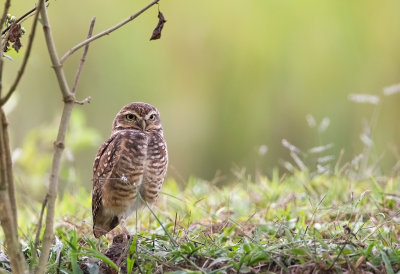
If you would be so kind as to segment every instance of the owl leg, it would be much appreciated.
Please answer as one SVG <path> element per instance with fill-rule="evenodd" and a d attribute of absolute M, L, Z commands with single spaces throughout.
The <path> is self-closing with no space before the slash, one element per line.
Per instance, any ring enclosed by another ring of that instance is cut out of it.
<path fill-rule="evenodd" d="M 125 216 L 122 216 L 120 219 L 120 223 L 122 230 L 123 234 L 127 235 L 128 236 L 130 235 L 129 232 L 126 227 L 126 221 Z"/>

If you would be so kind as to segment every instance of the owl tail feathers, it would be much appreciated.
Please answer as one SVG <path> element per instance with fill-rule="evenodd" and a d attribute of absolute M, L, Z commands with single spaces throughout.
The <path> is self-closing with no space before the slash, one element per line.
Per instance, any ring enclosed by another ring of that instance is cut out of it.
<path fill-rule="evenodd" d="M 97 218 L 94 222 L 93 229 L 93 233 L 96 238 L 98 238 L 101 236 L 106 234 L 117 226 L 118 226 L 119 222 L 119 220 L 118 216 L 112 216 L 114 217 L 109 217 Z"/>

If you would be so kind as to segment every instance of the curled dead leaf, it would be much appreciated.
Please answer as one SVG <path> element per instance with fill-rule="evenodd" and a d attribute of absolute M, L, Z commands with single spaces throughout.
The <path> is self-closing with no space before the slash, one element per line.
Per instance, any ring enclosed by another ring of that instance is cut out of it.
<path fill-rule="evenodd" d="M 7 40 L 4 45 L 4 50 L 2 51 L 6 52 L 9 48 L 10 44 L 12 44 L 12 48 L 13 47 L 17 53 L 22 46 L 20 39 L 22 35 L 21 26 L 21 25 L 16 23 L 12 23 L 10 27 L 9 32 L 7 35 Z"/>
<path fill-rule="evenodd" d="M 159 20 L 157 25 L 155 29 L 154 29 L 151 37 L 150 40 L 156 40 L 161 38 L 161 33 L 163 28 L 166 21 L 165 18 L 161 12 L 159 10 L 158 16 Z"/>

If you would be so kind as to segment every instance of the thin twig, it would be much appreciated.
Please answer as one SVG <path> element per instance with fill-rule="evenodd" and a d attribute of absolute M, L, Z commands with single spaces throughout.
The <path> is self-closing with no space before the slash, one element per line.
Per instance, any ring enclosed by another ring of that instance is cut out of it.
<path fill-rule="evenodd" d="M 5 149 L 6 149 L 4 145 L 5 144 L 4 137 L 4 133 L 6 129 L 6 124 L 3 124 L 3 118 L 4 112 L 1 108 L 0 111 L 0 161 L 0 191 L 4 191 L 7 190 L 7 173 L 6 158 L 5 160 L 6 154 Z"/>
<path fill-rule="evenodd" d="M 39 10 L 37 10 L 35 14 L 33 23 L 27 46 L 23 60 L 19 70 L 15 79 L 8 92 L 5 97 L 1 99 L 0 104 L 1 106 L 5 104 L 9 99 L 13 93 L 15 91 L 24 72 L 29 58 L 33 43 L 34 38 L 35 36 L 36 28 L 38 20 Z"/>
<path fill-rule="evenodd" d="M 148 9 L 159 2 L 161 0 L 155 0 L 149 4 L 136 13 L 122 21 L 116 25 L 97 34 L 85 40 L 73 47 L 67 52 L 64 55 L 60 60 L 61 64 L 63 64 L 67 58 L 75 52 L 82 47 L 103 36 L 107 35 L 123 26 L 136 18 Z"/>
<path fill-rule="evenodd" d="M 3 110 L 0 106 L 0 221 L 5 237 L 5 241 L 13 273 L 25 273 L 26 267 L 26 263 L 19 243 L 18 236 L 17 213 L 15 195 L 15 191 L 13 181 L 10 146 L 8 134 L 8 124 Z M 3 42 L 0 37 L 0 99 L 2 92 L 2 76 L 4 60 L 3 59 Z M 0 19 L 0 32 L 3 27 L 6 20 L 7 14 L 10 7 L 10 0 L 6 0 L 3 13 Z"/>
<path fill-rule="evenodd" d="M 47 9 L 45 5 L 45 0 L 40 0 L 40 11 L 42 19 L 43 31 L 45 36 L 46 42 L 51 60 L 52 66 L 55 71 L 60 88 L 61 91 L 64 98 L 64 102 L 74 102 L 75 100 L 73 95 L 70 90 L 66 79 L 65 74 L 62 68 L 62 65 L 58 56 L 51 29 L 47 13 Z"/>
<path fill-rule="evenodd" d="M 12 216 L 9 198 L 7 191 L 0 190 L 0 200 L 1 198 L 0 207 L 0 220 L 1 224 L 4 234 L 4 240 L 7 247 L 7 254 L 9 257 L 10 262 L 13 273 L 24 273 L 26 266 L 23 255 L 20 248 L 20 245 L 16 236 L 16 232 L 12 226 L 13 221 L 10 217 Z"/>
<path fill-rule="evenodd" d="M 7 17 L 8 11 L 11 5 L 11 1 L 10 0 L 6 0 L 4 4 L 4 8 L 2 16 L 0 20 L 0 31 L 1 31 L 3 27 Z M 6 30 L 4 32 L 8 30 L 6 28 Z M 4 34 L 2 31 L 2 35 Z"/>
<path fill-rule="evenodd" d="M 54 143 L 54 152 L 53 156 L 51 172 L 49 181 L 48 200 L 48 204 L 46 217 L 45 228 L 41 253 L 38 266 L 36 273 L 44 273 L 48 259 L 51 245 L 53 240 L 54 218 L 55 207 L 55 203 L 57 195 L 58 183 L 61 166 L 61 158 L 64 148 L 64 142 L 70 118 L 74 104 L 73 102 L 65 102 L 56 141 Z"/>
<path fill-rule="evenodd" d="M 7 119 L 2 109 L 2 122 L 4 149 L 6 150 L 2 153 L 5 153 L 6 165 L 7 170 L 6 174 L 7 178 L 7 185 L 6 185 L 8 189 L 9 197 L 13 218 L 14 223 L 13 226 L 17 231 L 18 229 L 18 218 L 17 209 L 16 196 L 14 180 L 13 173 L 12 160 L 10 144 L 9 136 L 8 131 L 8 124 Z M 17 237 L 18 239 L 18 234 Z"/>
<path fill-rule="evenodd" d="M 47 193 L 42 203 L 42 206 L 41 211 L 39 217 L 37 230 L 35 238 L 34 246 L 32 255 L 35 262 L 37 258 L 37 252 L 39 241 L 42 225 L 44 212 L 47 204 L 48 198 L 48 196 Z"/>
<path fill-rule="evenodd" d="M 11 1 L 10 0 L 6 0 L 4 6 L 4 10 L 1 18 L 0 19 L 0 30 L 2 29 L 6 20 L 8 11 L 10 7 L 11 3 L 10 3 Z M 2 40 L 0 36 L 0 96 L 1 98 L 2 90 L 2 80 L 3 62 L 3 49 Z"/>
<path fill-rule="evenodd" d="M 73 94 L 75 94 L 80 77 L 84 63 L 85 61 L 89 46 L 89 44 L 86 44 L 76 73 L 75 78 L 71 92 Z M 91 21 L 87 38 L 89 39 L 92 35 L 94 26 L 96 19 L 94 16 Z M 90 102 L 90 99 L 89 100 Z"/>
<path fill-rule="evenodd" d="M 24 273 L 26 267 L 26 263 L 18 239 L 18 230 L 16 217 L 13 213 L 13 199 L 16 199 L 10 197 L 10 193 L 9 185 L 12 184 L 8 181 L 12 178 L 12 167 L 10 164 L 11 160 L 7 158 L 11 156 L 9 149 L 10 149 L 8 137 L 7 124 L 5 114 L 2 108 L 0 108 L 0 223 L 4 232 L 7 249 L 13 273 Z"/>
<path fill-rule="evenodd" d="M 79 101 L 75 100 L 74 104 L 75 103 L 76 104 L 83 105 L 91 102 L 91 97 L 89 96 L 84 99 L 85 100 Z"/>

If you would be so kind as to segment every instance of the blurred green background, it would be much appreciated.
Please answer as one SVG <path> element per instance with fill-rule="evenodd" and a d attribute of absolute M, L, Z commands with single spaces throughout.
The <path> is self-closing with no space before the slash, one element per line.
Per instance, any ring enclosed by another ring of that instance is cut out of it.
<path fill-rule="evenodd" d="M 280 142 L 283 138 L 306 152 L 311 147 L 330 143 L 334 145 L 327 153 L 335 157 L 330 164 L 334 165 L 340 150 L 345 149 L 344 161 L 349 161 L 363 150 L 364 145 L 360 139 L 364 121 L 370 122 L 374 114 L 377 123 L 372 129 L 373 144 L 371 150 L 375 157 L 384 156 L 381 164 L 383 172 L 389 173 L 398 160 L 400 95 L 383 96 L 383 88 L 400 82 L 400 2 L 396 0 L 381 1 L 315 0 L 193 1 L 171 1 L 161 0 L 160 8 L 167 20 L 161 40 L 148 41 L 158 20 L 156 6 L 123 28 L 91 44 L 77 93 L 79 100 L 91 95 L 93 103 L 83 106 L 76 106 L 70 130 L 65 160 L 67 179 L 90 188 L 92 163 L 98 147 L 109 135 L 113 118 L 122 106 L 133 101 L 144 101 L 155 105 L 161 113 L 170 156 L 169 176 L 176 177 L 182 185 L 190 175 L 212 180 L 219 169 L 223 175 L 230 175 L 232 166 L 245 167 L 251 175 L 256 169 L 268 174 L 284 160 L 290 158 L 288 151 Z M 51 68 L 42 32 L 39 28 L 29 65 L 17 92 L 9 106 L 10 129 L 15 159 L 22 162 L 21 166 L 40 165 L 43 170 L 37 181 L 45 186 L 52 148 L 62 107 L 62 102 L 55 76 Z M 95 33 L 111 26 L 139 10 L 149 2 L 128 0 L 106 1 L 50 0 L 49 13 L 59 54 L 63 55 L 68 49 L 85 38 L 91 18 L 96 15 Z M 380 96 L 380 103 L 376 105 L 352 103 L 347 97 L 354 92 Z M 36 0 L 12 1 L 11 13 L 17 17 L 34 7 Z M 21 60 L 21 56 L 13 55 L 14 62 L 7 61 L 4 78 L 5 86 L 10 84 Z M 66 62 L 65 68 L 71 83 L 82 52 L 78 52 Z M 26 176 L 20 176 L 19 184 L 32 185 L 33 175 L 26 171 Z M 318 130 L 319 124 L 326 117 L 331 122 L 326 130 Z M 307 114 L 315 118 L 316 126 L 311 128 L 306 118 Z M 29 34 L 31 19 L 23 24 Z"/>

